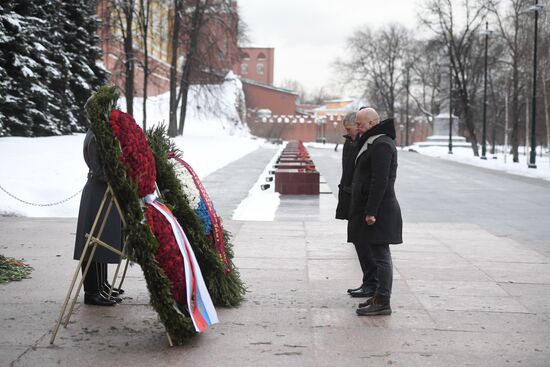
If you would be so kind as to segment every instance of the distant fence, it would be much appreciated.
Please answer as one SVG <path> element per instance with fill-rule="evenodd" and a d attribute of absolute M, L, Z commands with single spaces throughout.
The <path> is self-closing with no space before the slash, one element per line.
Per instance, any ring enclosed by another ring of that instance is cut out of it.
<path fill-rule="evenodd" d="M 296 140 L 306 142 L 316 142 L 343 143 L 344 140 L 342 136 L 346 133 L 342 123 L 343 116 L 339 115 L 327 115 L 320 119 L 315 120 L 313 116 L 295 115 L 273 115 L 269 117 L 253 118 L 249 118 L 247 122 L 252 134 L 256 136 L 268 139 L 280 139 L 289 141 Z M 429 123 L 423 120 L 410 121 L 409 128 L 409 144 L 424 141 L 432 134 L 432 129 Z M 404 123 L 396 123 L 396 143 L 398 146 L 405 145 L 406 136 Z"/>
<path fill-rule="evenodd" d="M 267 139 L 300 140 L 305 142 L 324 141 L 334 143 L 343 143 L 342 137 L 345 133 L 342 122 L 342 116 L 338 115 L 328 115 L 316 120 L 312 116 L 296 115 L 273 115 L 268 117 L 254 118 L 248 119 L 247 123 L 253 135 Z"/>

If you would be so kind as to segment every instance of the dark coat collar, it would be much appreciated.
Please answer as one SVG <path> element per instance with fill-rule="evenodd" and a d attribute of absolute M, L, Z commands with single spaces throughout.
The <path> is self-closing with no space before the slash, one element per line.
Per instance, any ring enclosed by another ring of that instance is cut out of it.
<path fill-rule="evenodd" d="M 397 138 L 396 137 L 396 132 L 393 118 L 389 118 L 380 122 L 379 124 L 373 127 L 360 137 L 363 138 L 364 136 L 366 140 L 367 139 L 372 136 L 382 134 L 387 135 L 393 139 Z"/>
<path fill-rule="evenodd" d="M 393 118 L 389 118 L 380 122 L 380 123 L 369 130 L 359 137 L 357 143 L 357 151 L 358 153 L 368 138 L 375 135 L 384 134 L 389 136 L 390 138 L 395 139 L 396 137 L 396 133 Z"/>
<path fill-rule="evenodd" d="M 349 140 L 353 142 L 355 139 L 352 135 L 346 134 L 342 136 L 347 140 Z"/>

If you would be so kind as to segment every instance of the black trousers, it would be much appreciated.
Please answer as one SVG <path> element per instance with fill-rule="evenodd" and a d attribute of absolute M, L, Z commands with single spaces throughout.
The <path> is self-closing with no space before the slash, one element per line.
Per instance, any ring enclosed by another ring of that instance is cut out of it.
<path fill-rule="evenodd" d="M 391 254 L 389 244 L 384 245 L 368 245 L 368 246 L 372 259 L 376 265 L 377 270 L 378 286 L 376 291 L 379 295 L 384 296 L 390 297 L 391 296 L 393 281 L 393 266 Z"/>
<path fill-rule="evenodd" d="M 377 273 L 376 264 L 373 260 L 368 247 L 364 245 L 354 244 L 356 250 L 363 275 L 362 282 L 362 288 L 369 290 L 376 290 L 378 285 Z"/>
<path fill-rule="evenodd" d="M 83 283 L 84 287 L 84 292 L 90 294 L 96 293 L 100 291 L 105 283 L 107 283 L 107 264 L 105 263 L 96 262 L 92 261 L 89 268 Z M 81 269 L 83 274 L 86 267 L 87 262 L 83 262 Z"/>

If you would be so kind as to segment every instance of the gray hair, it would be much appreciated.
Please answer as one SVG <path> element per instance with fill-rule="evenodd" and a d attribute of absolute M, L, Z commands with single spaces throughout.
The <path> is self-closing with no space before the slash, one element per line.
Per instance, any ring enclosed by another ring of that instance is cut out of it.
<path fill-rule="evenodd" d="M 356 119 L 356 112 L 348 112 L 344 117 L 342 121 L 343 124 L 350 123 L 355 123 Z"/>

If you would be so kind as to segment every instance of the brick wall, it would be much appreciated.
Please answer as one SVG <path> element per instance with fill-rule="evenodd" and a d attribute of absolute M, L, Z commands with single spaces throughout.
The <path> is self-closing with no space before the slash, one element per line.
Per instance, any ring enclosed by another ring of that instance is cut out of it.
<path fill-rule="evenodd" d="M 285 92 L 281 90 L 267 86 L 261 86 L 243 81 L 243 90 L 245 95 L 247 108 L 254 109 L 269 109 L 275 115 L 294 115 L 296 111 L 296 101 L 297 95 L 289 92 Z"/>
<path fill-rule="evenodd" d="M 426 141 L 427 137 L 432 135 L 432 128 L 430 124 L 426 121 L 415 121 L 409 123 L 409 146 L 417 142 L 421 142 Z M 396 124 L 396 146 L 404 146 L 406 141 L 405 132 L 405 124 L 404 123 L 400 124 Z"/>
<path fill-rule="evenodd" d="M 239 60 L 233 65 L 233 72 L 237 75 L 242 76 L 242 78 L 254 80 L 258 82 L 270 85 L 273 85 L 274 69 L 274 48 L 240 48 Z"/>
<path fill-rule="evenodd" d="M 121 93 L 124 94 L 125 72 L 123 62 L 117 55 L 124 55 L 121 42 L 112 42 L 104 43 L 103 47 L 104 51 L 103 62 L 105 66 L 110 72 L 109 83 L 116 85 L 120 88 Z M 149 76 L 147 92 L 148 96 L 152 96 L 164 93 L 169 91 L 169 81 L 170 65 L 160 61 L 150 58 L 149 61 Z M 143 96 L 143 79 L 144 75 L 143 70 L 140 66 L 135 64 L 134 77 L 135 96 Z M 143 60 L 143 54 L 134 48 L 134 53 L 136 58 Z"/>
<path fill-rule="evenodd" d="M 343 143 L 344 140 L 342 136 L 345 132 L 340 118 L 334 116 L 332 121 L 329 116 L 324 124 L 318 125 L 310 116 L 284 115 L 275 115 L 271 117 L 258 119 L 253 118 L 248 120 L 248 125 L 253 135 L 269 139 L 281 139 L 289 141 L 294 140 L 309 142 L 319 141 L 324 137 L 326 142 L 337 143 Z"/>

